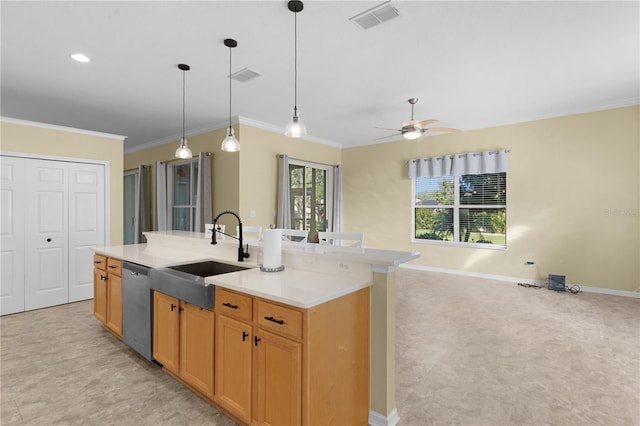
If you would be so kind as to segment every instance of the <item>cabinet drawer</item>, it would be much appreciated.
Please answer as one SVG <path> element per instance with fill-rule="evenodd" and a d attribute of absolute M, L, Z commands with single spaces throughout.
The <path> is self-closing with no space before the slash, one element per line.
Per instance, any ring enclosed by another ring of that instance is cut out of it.
<path fill-rule="evenodd" d="M 302 339 L 302 312 L 289 308 L 273 304 L 269 302 L 258 300 L 256 311 L 256 321 L 260 327 L 263 327 L 298 339 Z"/>
<path fill-rule="evenodd" d="M 107 271 L 112 274 L 119 276 L 123 275 L 122 274 L 122 261 L 118 259 L 111 258 L 107 258 Z"/>
<path fill-rule="evenodd" d="M 222 288 L 216 287 L 215 301 L 216 311 L 220 313 L 246 321 L 251 321 L 252 317 L 252 300 L 250 296 L 243 295 L 226 290 Z"/>
<path fill-rule="evenodd" d="M 107 257 L 98 254 L 94 254 L 94 258 L 93 262 L 96 269 L 105 270 L 106 272 L 107 262 Z"/>

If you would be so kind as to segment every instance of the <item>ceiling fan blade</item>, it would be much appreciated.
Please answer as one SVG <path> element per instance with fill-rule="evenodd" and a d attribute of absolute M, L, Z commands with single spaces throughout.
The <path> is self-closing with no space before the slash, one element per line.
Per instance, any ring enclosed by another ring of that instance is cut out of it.
<path fill-rule="evenodd" d="M 442 132 L 460 132 L 460 130 L 458 129 L 443 127 L 433 127 L 425 129 L 425 131 Z"/>
<path fill-rule="evenodd" d="M 432 119 L 427 119 L 429 120 L 424 120 L 417 123 L 415 124 L 418 126 L 422 128 L 430 124 L 438 122 L 440 120 Z"/>
<path fill-rule="evenodd" d="M 398 133 L 396 134 L 395 134 L 379 138 L 373 139 L 376 140 L 386 139 L 388 138 L 401 136 L 402 133 Z"/>
<path fill-rule="evenodd" d="M 401 132 L 401 129 L 388 128 L 376 127 L 375 127 L 376 129 L 387 130 L 396 131 Z"/>

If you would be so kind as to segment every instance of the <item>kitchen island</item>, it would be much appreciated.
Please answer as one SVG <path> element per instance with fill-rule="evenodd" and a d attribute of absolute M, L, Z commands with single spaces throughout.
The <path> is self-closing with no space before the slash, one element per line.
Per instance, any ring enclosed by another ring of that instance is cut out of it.
<path fill-rule="evenodd" d="M 206 278 L 207 283 L 215 285 L 215 305 L 211 312 L 211 321 L 202 319 L 215 333 L 215 376 L 207 386 L 215 386 L 207 397 L 232 416 L 244 423 L 264 423 L 275 411 L 289 413 L 301 424 L 396 424 L 398 417 L 395 408 L 394 391 L 395 307 L 394 272 L 398 265 L 418 257 L 415 253 L 368 249 L 351 249 L 313 244 L 283 244 L 282 257 L 285 270 L 281 272 L 263 272 L 256 268 L 262 260 L 261 241 L 248 241 L 250 257 L 242 265 L 253 269 Z M 174 231 L 146 233 L 148 244 L 106 247 L 95 250 L 97 254 L 156 268 L 211 259 L 236 264 L 237 242 L 226 240 L 213 247 L 205 234 Z M 277 406 L 291 400 L 300 400 L 299 408 Z M 173 375 L 189 385 L 174 369 Z M 288 391 L 272 393 L 277 386 Z M 272 417 L 284 423 L 286 417 Z M 242 346 L 245 341 L 254 344 Z M 300 383 L 298 392 L 295 383 Z"/>

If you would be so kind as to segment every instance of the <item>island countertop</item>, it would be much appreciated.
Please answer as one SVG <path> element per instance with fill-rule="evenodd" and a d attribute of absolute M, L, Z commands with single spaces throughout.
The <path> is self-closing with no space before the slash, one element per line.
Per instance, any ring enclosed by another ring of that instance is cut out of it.
<path fill-rule="evenodd" d="M 403 252 L 375 249 L 356 249 L 314 244 L 282 244 L 284 272 L 263 272 L 258 267 L 261 262 L 262 242 L 248 240 L 251 258 L 244 262 L 237 262 L 237 242 L 233 240 L 221 240 L 217 246 L 210 245 L 210 238 L 201 233 L 178 231 L 145 232 L 148 244 L 119 245 L 96 248 L 95 252 L 152 268 L 158 268 L 210 260 L 245 266 L 252 269 L 208 277 L 205 282 L 240 292 L 301 308 L 309 308 L 365 288 L 372 284 L 372 270 L 394 268 L 400 264 L 419 257 L 417 253 Z"/>
<path fill-rule="evenodd" d="M 360 276 L 341 275 L 290 269 L 278 272 L 265 272 L 257 268 L 205 278 L 205 282 L 224 288 L 301 308 L 309 308 L 365 288 L 371 285 L 371 280 Z"/>

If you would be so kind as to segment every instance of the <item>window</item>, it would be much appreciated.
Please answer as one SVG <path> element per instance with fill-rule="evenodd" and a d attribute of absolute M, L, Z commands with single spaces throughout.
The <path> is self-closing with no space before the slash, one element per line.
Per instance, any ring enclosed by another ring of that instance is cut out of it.
<path fill-rule="evenodd" d="M 413 181 L 413 241 L 435 241 L 452 244 L 501 248 L 506 247 L 506 173 L 489 173 L 483 174 L 445 176 L 430 178 L 416 177 Z"/>
<path fill-rule="evenodd" d="M 169 206 L 168 213 L 168 228 L 174 230 L 194 231 L 196 207 L 197 178 L 198 170 L 198 159 L 172 163 L 168 167 L 168 188 L 167 201 Z"/>
<path fill-rule="evenodd" d="M 289 164 L 291 229 L 307 230 L 312 233 L 331 229 L 331 221 L 333 192 L 332 175 L 333 171 L 331 166 L 305 162 L 290 159 Z"/>

